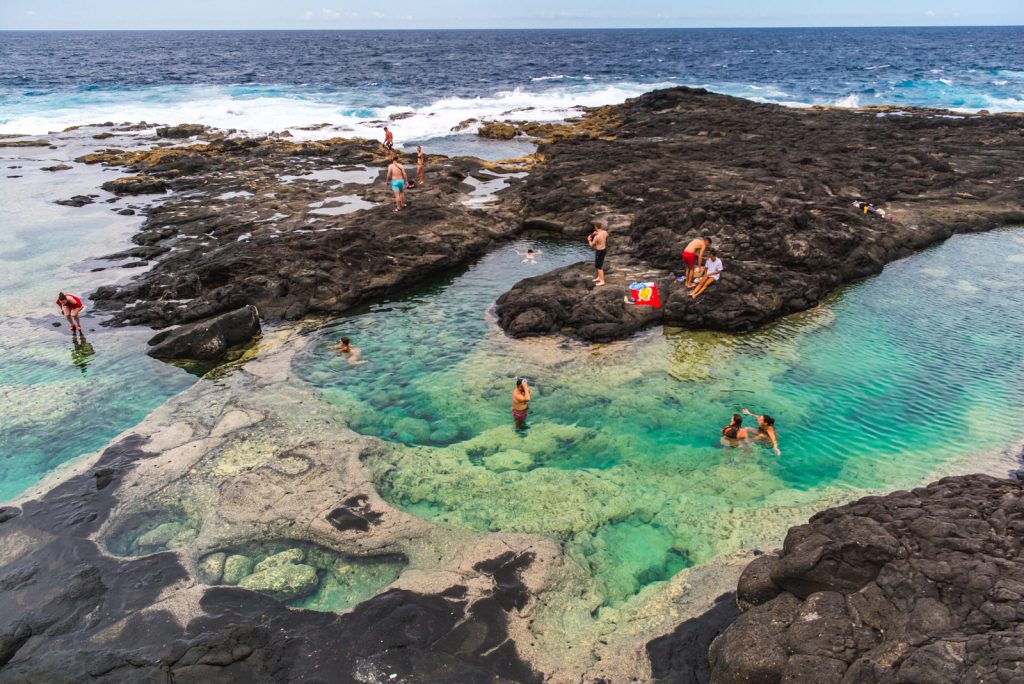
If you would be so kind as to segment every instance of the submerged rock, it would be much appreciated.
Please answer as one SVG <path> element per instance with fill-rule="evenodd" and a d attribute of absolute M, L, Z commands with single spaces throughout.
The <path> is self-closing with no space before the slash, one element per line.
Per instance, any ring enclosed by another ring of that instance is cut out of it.
<path fill-rule="evenodd" d="M 291 548 L 268 557 L 257 564 L 252 572 L 257 573 L 265 570 L 283 565 L 305 562 L 305 552 L 300 548 Z"/>
<path fill-rule="evenodd" d="M 239 309 L 223 314 L 202 322 L 189 324 L 154 336 L 149 342 L 151 348 L 147 353 L 154 358 L 169 359 L 213 360 L 221 359 L 230 347 L 246 343 L 261 332 L 259 320 L 256 308 L 252 306 L 245 306 Z"/>
<path fill-rule="evenodd" d="M 268 566 L 244 578 L 238 583 L 239 587 L 267 594 L 281 601 L 286 601 L 307 596 L 317 590 L 319 581 L 316 570 L 309 565 L 285 563 Z"/>
<path fill-rule="evenodd" d="M 225 558 L 223 567 L 222 580 L 225 584 L 236 585 L 246 576 L 252 572 L 253 567 L 253 563 L 252 559 L 244 555 L 238 554 L 232 554 Z"/>
<path fill-rule="evenodd" d="M 200 577 L 203 581 L 211 584 L 215 584 L 219 583 L 224 575 L 225 562 L 227 557 L 225 553 L 221 552 L 215 552 L 204 557 L 200 562 L 198 566 Z"/>
<path fill-rule="evenodd" d="M 166 522 L 143 534 L 137 539 L 136 544 L 140 547 L 167 547 L 177 535 L 183 531 L 183 525 L 179 522 Z"/>
<path fill-rule="evenodd" d="M 946 478 L 923 488 L 870 497 L 815 515 L 808 524 L 790 529 L 780 556 L 761 556 L 742 574 L 738 598 L 743 614 L 710 646 L 711 679 L 721 683 L 762 681 L 885 682 L 1011 681 L 1024 675 L 1024 541 L 1024 483 L 979 475 Z"/>

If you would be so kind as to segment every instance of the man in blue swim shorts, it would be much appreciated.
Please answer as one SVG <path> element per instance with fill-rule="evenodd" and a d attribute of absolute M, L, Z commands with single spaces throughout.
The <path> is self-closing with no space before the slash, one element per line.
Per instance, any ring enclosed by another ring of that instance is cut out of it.
<path fill-rule="evenodd" d="M 400 163 L 398 155 L 396 154 L 389 165 L 385 181 L 389 182 L 394 193 L 396 204 L 395 212 L 400 211 L 405 204 L 405 190 L 408 180 L 405 169 Z"/>

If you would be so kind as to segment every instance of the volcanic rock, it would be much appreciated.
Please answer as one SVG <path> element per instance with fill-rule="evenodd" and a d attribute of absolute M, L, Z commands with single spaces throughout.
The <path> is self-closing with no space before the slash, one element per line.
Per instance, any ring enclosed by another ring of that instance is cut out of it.
<path fill-rule="evenodd" d="M 157 128 L 156 135 L 161 138 L 169 138 L 173 139 L 182 138 L 186 138 L 199 135 L 203 133 L 207 130 L 205 126 L 196 124 L 183 124 L 174 126 Z"/>
<path fill-rule="evenodd" d="M 51 166 L 41 167 L 41 170 L 49 172 L 55 172 L 59 171 L 68 170 L 73 168 L 69 165 L 61 163 L 56 165 Z"/>
<path fill-rule="evenodd" d="M 499 140 L 511 140 L 516 136 L 517 132 L 516 127 L 512 124 L 501 122 L 486 122 L 479 127 L 477 134 L 481 137 Z"/>
<path fill-rule="evenodd" d="M 897 682 L 1010 681 L 1024 677 L 1024 536 L 1024 483 L 978 475 L 946 478 L 922 488 L 871 497 L 817 514 L 807 524 L 790 529 L 780 555 L 755 559 L 740 580 L 739 606 L 746 611 L 714 641 L 710 650 L 711 680 L 718 682 Z"/>
<path fill-rule="evenodd" d="M 166 184 L 160 179 L 145 175 L 138 175 L 136 176 L 125 176 L 103 183 L 101 187 L 107 191 L 119 195 L 164 193 L 167 188 Z"/>
<path fill-rule="evenodd" d="M 154 358 L 170 359 L 219 360 L 230 347 L 246 343 L 261 332 L 258 314 L 255 306 L 243 306 L 242 308 L 220 315 L 208 320 L 186 325 L 173 330 L 161 332 L 149 341 L 151 348 L 147 353 Z"/>
<path fill-rule="evenodd" d="M 80 207 L 96 202 L 94 196 L 76 195 L 68 199 L 60 200 L 56 200 L 55 203 L 63 206 Z"/>
<path fill-rule="evenodd" d="M 621 221 L 610 228 L 607 269 L 628 271 L 607 281 L 620 295 L 632 276 L 652 271 L 660 287 L 662 308 L 644 314 L 646 325 L 662 323 L 687 328 L 706 328 L 737 332 L 751 330 L 784 315 L 812 307 L 840 284 L 878 273 L 886 263 L 960 232 L 978 231 L 1024 222 L 1024 152 L 1021 118 L 1015 115 L 951 118 L 948 112 L 915 109 L 897 117 L 876 110 L 806 110 L 756 103 L 685 87 L 649 93 L 620 105 L 596 110 L 537 148 L 543 159 L 515 192 L 528 223 L 555 226 L 567 235 L 586 235 L 593 218 L 612 215 Z M 611 307 L 606 289 L 579 284 L 574 295 L 548 297 L 568 282 L 564 269 L 520 283 L 498 302 L 501 326 L 513 336 L 547 334 L 554 330 L 593 340 L 630 335 L 636 328 L 634 306 Z M 671 276 L 682 274 L 681 252 L 691 238 L 709 236 L 725 267 L 721 279 L 695 301 Z M 853 202 L 871 202 L 887 214 L 864 214 Z"/>

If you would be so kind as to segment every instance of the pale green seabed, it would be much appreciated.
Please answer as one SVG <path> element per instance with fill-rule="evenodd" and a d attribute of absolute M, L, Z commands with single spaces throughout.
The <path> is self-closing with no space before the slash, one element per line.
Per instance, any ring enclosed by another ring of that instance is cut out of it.
<path fill-rule="evenodd" d="M 0 190 L 0 308 L 0 502 L 19 495 L 67 460 L 96 451 L 124 429 L 130 428 L 167 399 L 196 380 L 183 371 L 145 356 L 146 341 L 154 333 L 144 328 L 112 330 L 101 327 L 90 301 L 82 317 L 87 342 L 75 343 L 54 302 L 59 289 L 83 296 L 98 286 L 126 279 L 140 270 L 121 266 L 130 260 L 105 261 L 89 257 L 131 248 L 130 238 L 142 221 L 142 216 L 119 216 L 112 210 L 143 204 L 139 197 L 107 204 L 112 195 L 96 188 L 121 172 L 72 163 L 73 158 L 97 147 L 90 130 L 48 137 L 61 148 L 13 148 L 0 150 L 3 175 Z M 92 193 L 97 195 L 96 204 L 80 207 L 57 206 L 53 200 Z M 41 168 L 59 163 L 69 163 L 73 169 L 46 173 Z M 132 147 L 131 137 L 122 137 L 118 146 Z"/>
<path fill-rule="evenodd" d="M 587 346 L 555 340 L 516 341 L 504 337 L 484 315 L 491 300 L 519 279 L 582 255 L 575 246 L 548 242 L 539 266 L 523 265 L 510 246 L 496 251 L 458 277 L 403 300 L 339 320 L 323 332 L 323 341 L 297 362 L 300 374 L 318 387 L 354 430 L 413 445 L 371 465 L 383 495 L 408 511 L 450 525 L 548 535 L 563 541 L 568 554 L 594 577 L 591 600 L 598 606 L 616 606 L 652 582 L 668 579 L 680 569 L 759 544 L 787 511 L 810 504 L 918 485 L 953 459 L 1004 448 L 1020 439 L 1014 427 L 1024 405 L 1024 274 L 1017 264 L 1024 253 L 1024 231 L 1008 230 L 964 237 L 887 267 L 884 274 L 847 288 L 820 307 L 746 336 L 655 330 L 616 344 Z M 776 416 L 783 457 L 761 447 L 726 449 L 719 445 L 719 429 L 742 407 Z M 515 433 L 508 413 L 513 379 L 518 373 L 533 378 L 535 386 L 528 431 Z M 328 349 L 343 333 L 353 339 L 369 363 L 352 367 Z M 967 269 L 987 276 L 968 281 Z"/>

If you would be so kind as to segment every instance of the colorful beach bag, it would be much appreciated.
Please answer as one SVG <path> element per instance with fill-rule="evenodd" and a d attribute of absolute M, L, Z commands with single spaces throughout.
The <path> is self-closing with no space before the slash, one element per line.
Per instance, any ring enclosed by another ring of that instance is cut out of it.
<path fill-rule="evenodd" d="M 630 298 L 633 304 L 640 306 L 650 306 L 658 308 L 661 306 L 656 282 L 634 282 L 629 285 L 630 293 Z"/>

